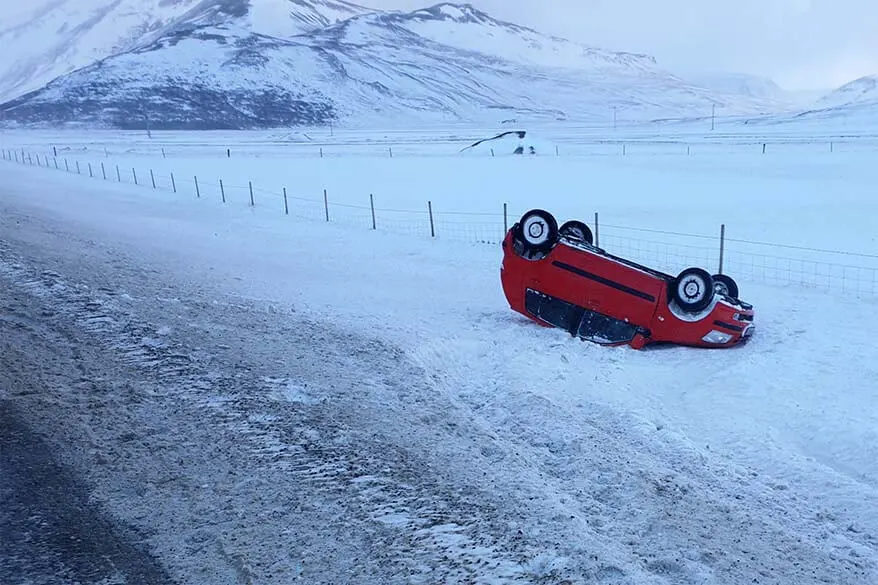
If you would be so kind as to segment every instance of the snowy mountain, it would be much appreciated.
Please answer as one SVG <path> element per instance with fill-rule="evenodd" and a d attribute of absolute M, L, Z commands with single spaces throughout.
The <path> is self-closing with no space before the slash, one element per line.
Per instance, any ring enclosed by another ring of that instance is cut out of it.
<path fill-rule="evenodd" d="M 878 74 L 859 78 L 844 85 L 818 100 L 818 105 L 824 107 L 834 107 L 852 105 L 865 104 L 874 102 L 878 106 Z"/>
<path fill-rule="evenodd" d="M 802 98 L 793 92 L 786 91 L 776 84 L 772 79 L 755 75 L 736 73 L 699 73 L 686 74 L 684 78 L 698 86 L 728 97 L 747 98 L 763 102 L 768 107 L 774 107 L 782 109 L 791 108 L 794 104 L 802 102 Z"/>
<path fill-rule="evenodd" d="M 747 96 L 718 96 L 709 90 L 693 86 L 660 68 L 650 56 L 594 49 L 495 19 L 469 5 L 442 4 L 412 12 L 375 12 L 333 0 L 293 0 L 289 21 L 278 17 L 277 0 L 206 0 L 173 5 L 187 8 L 124 51 L 56 79 L 46 87 L 0 106 L 0 120 L 17 123 L 80 124 L 143 127 L 148 121 L 155 128 L 243 128 L 284 126 L 382 118 L 437 116 L 446 120 L 518 115 L 607 119 L 614 107 L 626 117 L 708 115 L 714 102 L 727 113 L 763 111 L 765 103 Z M 353 14 L 350 18 L 332 24 L 333 20 Z"/>
<path fill-rule="evenodd" d="M 811 103 L 807 109 L 790 114 L 766 116 L 760 119 L 748 119 L 743 123 L 751 125 L 765 124 L 769 125 L 809 123 L 813 128 L 815 124 L 822 124 L 837 130 L 843 128 L 847 131 L 866 132 L 878 132 L 878 74 L 860 78 L 846 84 Z"/>
<path fill-rule="evenodd" d="M 122 53 L 154 40 L 173 25 L 216 22 L 225 15 L 249 13 L 255 24 L 269 34 L 293 35 L 331 24 L 341 19 L 368 12 L 366 8 L 338 0 L 196 0 L 30 0 L 16 11 L 4 8 L 0 29 L 0 102 L 41 87 L 53 79 L 115 54 Z"/>

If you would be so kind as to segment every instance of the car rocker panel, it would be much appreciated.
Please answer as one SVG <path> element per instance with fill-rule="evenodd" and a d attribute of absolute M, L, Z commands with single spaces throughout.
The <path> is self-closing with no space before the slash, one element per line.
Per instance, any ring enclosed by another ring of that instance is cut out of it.
<path fill-rule="evenodd" d="M 577 337 L 603 345 L 628 344 L 638 349 L 652 343 L 670 343 L 702 347 L 731 347 L 749 339 L 754 330 L 754 307 L 737 299 L 737 284 L 728 276 L 711 274 L 699 268 L 688 268 L 675 277 L 611 254 L 593 244 L 591 230 L 581 222 L 569 221 L 559 229 L 552 215 L 542 210 L 531 210 L 508 230 L 502 244 L 501 284 L 510 307 L 543 326 L 560 328 Z"/>

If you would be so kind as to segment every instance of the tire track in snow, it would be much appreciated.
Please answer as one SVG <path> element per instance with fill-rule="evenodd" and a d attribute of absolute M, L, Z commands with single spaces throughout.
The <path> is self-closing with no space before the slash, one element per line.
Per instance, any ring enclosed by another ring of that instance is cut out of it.
<path fill-rule="evenodd" d="M 430 390 L 404 388 L 418 376 L 395 349 L 356 338 L 347 340 L 312 323 L 287 343 L 290 348 L 310 340 L 332 367 L 301 355 L 304 382 L 284 376 L 255 376 L 257 366 L 246 363 L 222 364 L 207 351 L 198 352 L 175 340 L 174 333 L 139 320 L 131 308 L 145 299 L 69 283 L 58 272 L 33 270 L 0 246 L 0 276 L 51 309 L 56 327 L 47 327 L 40 318 L 25 314 L 38 336 L 48 337 L 68 319 L 74 323 L 67 347 L 97 344 L 114 357 L 103 364 L 90 363 L 75 389 L 97 394 L 102 380 L 122 376 L 117 396 L 89 397 L 104 409 L 102 416 L 118 416 L 122 410 L 134 411 L 119 420 L 90 420 L 87 432 L 98 455 L 80 455 L 82 462 L 94 459 L 115 471 L 97 472 L 98 494 L 117 512 L 159 532 L 180 533 L 153 540 L 164 552 L 191 555 L 214 547 L 239 578 L 263 581 L 294 577 L 316 582 L 337 578 L 339 567 L 327 566 L 318 558 L 333 546 L 324 542 L 307 543 L 307 522 L 298 533 L 294 516 L 301 514 L 330 523 L 323 536 L 345 539 L 345 530 L 357 535 L 338 547 L 354 554 L 345 566 L 350 575 L 378 577 L 389 582 L 527 582 L 560 583 L 564 580 L 534 552 L 540 544 L 507 527 L 502 504 L 472 485 L 454 485 L 454 478 L 418 459 L 421 445 L 406 446 L 392 430 L 381 432 L 397 413 L 382 412 L 384 399 L 414 398 L 425 403 L 415 415 L 438 420 L 449 415 L 444 404 L 423 398 Z M 215 502 L 235 514 L 218 514 L 189 494 L 198 478 L 187 477 L 187 465 L 173 465 L 170 460 L 202 447 L 203 432 L 194 432 L 195 425 L 211 431 L 220 445 L 242 452 L 233 456 L 219 448 L 219 454 L 244 465 L 236 485 L 216 486 Z M 194 302 L 187 309 L 205 317 L 224 319 L 236 311 Z M 278 560 L 276 549 L 284 540 L 289 537 L 288 545 L 311 553 L 303 559 Z M 174 513 L 149 510 L 165 499 L 184 502 Z M 320 385 L 319 377 L 333 371 L 347 371 L 342 380 Z M 113 464 L 113 457 L 141 458 L 141 466 Z M 278 335 L 267 323 L 260 323 L 256 334 Z M 365 358 L 373 363 L 366 379 L 359 363 Z M 241 325 L 255 314 L 245 310 L 243 318 L 224 325 Z M 193 569 L 186 561 L 173 560 L 177 570 Z M 82 404 L 67 398 L 71 410 Z M 151 411 L 152 418 L 137 414 L 139 410 Z M 253 548 L 253 544 L 267 538 L 269 543 Z M 300 495 L 289 498 L 284 489 Z"/>
<path fill-rule="evenodd" d="M 645 582 L 692 583 L 708 582 L 811 583 L 869 583 L 876 575 L 877 537 L 859 527 L 840 522 L 819 510 L 802 507 L 809 499 L 800 492 L 700 451 L 683 436 L 657 422 L 633 417 L 593 400 L 608 371 L 633 365 L 619 359 L 622 351 L 593 346 L 572 339 L 561 341 L 548 330 L 536 330 L 524 342 L 518 327 L 491 323 L 493 335 L 489 338 L 458 333 L 454 337 L 428 341 L 410 350 L 413 361 L 481 417 L 481 424 L 496 431 L 498 444 L 526 461 L 523 481 L 536 481 L 544 493 L 546 508 L 558 510 L 554 518 L 533 518 L 555 532 L 576 558 L 597 545 L 616 546 L 617 566 L 626 567 Z M 586 376 L 568 365 L 572 355 L 589 363 Z"/>

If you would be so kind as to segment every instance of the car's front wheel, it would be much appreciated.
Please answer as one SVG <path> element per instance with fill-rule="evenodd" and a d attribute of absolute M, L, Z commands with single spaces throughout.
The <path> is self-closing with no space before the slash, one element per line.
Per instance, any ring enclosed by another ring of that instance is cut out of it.
<path fill-rule="evenodd" d="M 739 290 L 735 281 L 727 275 L 721 274 L 713 275 L 714 289 L 717 293 L 728 296 L 732 298 L 738 298 Z"/>
<path fill-rule="evenodd" d="M 593 234 L 589 227 L 583 222 L 575 220 L 569 220 L 562 225 L 559 231 L 560 235 L 569 238 L 579 240 L 591 245 L 594 241 Z"/>
<path fill-rule="evenodd" d="M 687 312 L 699 312 L 708 307 L 713 299 L 715 292 L 713 279 L 710 273 L 700 268 L 686 268 L 671 283 L 670 287 L 671 299 Z"/>
<path fill-rule="evenodd" d="M 543 210 L 535 209 L 524 214 L 518 224 L 518 235 L 526 250 L 535 252 L 546 251 L 550 249 L 557 242 L 558 236 L 558 227 L 557 222 L 551 214 Z"/>

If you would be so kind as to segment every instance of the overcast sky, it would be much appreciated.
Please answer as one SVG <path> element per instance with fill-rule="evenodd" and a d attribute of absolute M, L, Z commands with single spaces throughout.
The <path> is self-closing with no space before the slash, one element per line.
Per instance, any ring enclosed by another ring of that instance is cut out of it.
<path fill-rule="evenodd" d="M 498 18 L 602 48 L 652 54 L 664 68 L 682 72 L 691 70 L 748 73 L 770 77 L 787 90 L 834 88 L 860 76 L 878 73 L 878 0 L 469 0 L 470 4 Z M 363 4 L 384 9 L 414 9 L 436 4 L 441 0 L 362 0 Z"/>

